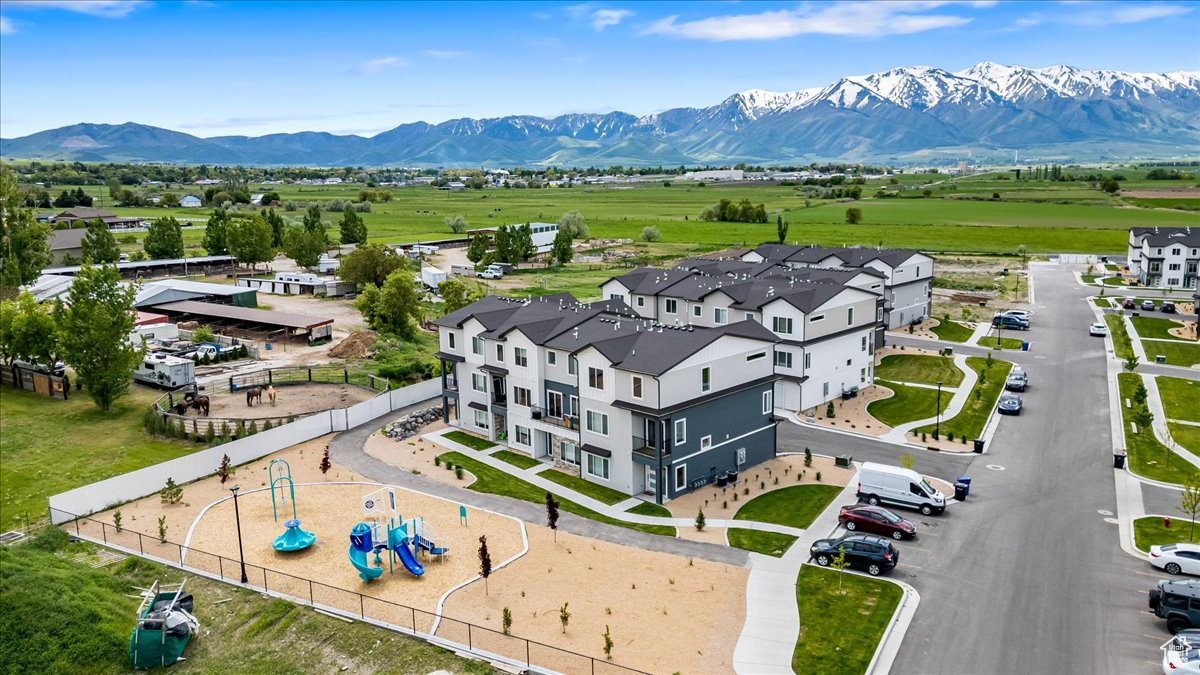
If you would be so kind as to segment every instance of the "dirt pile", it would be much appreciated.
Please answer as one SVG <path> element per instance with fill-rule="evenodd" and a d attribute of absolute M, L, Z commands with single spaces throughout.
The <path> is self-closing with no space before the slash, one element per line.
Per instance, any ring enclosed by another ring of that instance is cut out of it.
<path fill-rule="evenodd" d="M 364 358 L 369 355 L 374 344 L 378 339 L 378 334 L 373 331 L 358 331 L 350 334 L 328 352 L 330 356 L 341 359 L 358 358 Z"/>

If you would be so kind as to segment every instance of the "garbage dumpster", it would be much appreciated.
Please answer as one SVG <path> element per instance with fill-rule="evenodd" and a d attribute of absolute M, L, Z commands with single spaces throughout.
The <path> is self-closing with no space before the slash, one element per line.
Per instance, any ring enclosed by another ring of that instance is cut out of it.
<path fill-rule="evenodd" d="M 1123 469 L 1125 464 L 1126 458 L 1126 453 L 1122 451 L 1118 451 L 1113 453 L 1114 469 Z"/>
<path fill-rule="evenodd" d="M 984 439 L 975 439 L 973 449 L 975 453 L 982 454 L 984 451 Z"/>
<path fill-rule="evenodd" d="M 964 501 L 966 498 L 968 489 L 967 485 L 959 482 L 956 482 L 954 486 L 955 492 L 954 498 L 959 501 Z"/>
<path fill-rule="evenodd" d="M 956 478 L 956 484 L 963 484 L 965 488 L 964 498 L 969 495 L 970 488 L 972 480 L 969 476 L 960 476 Z"/>
<path fill-rule="evenodd" d="M 1030 346 L 1030 342 L 1028 341 L 1024 341 L 1023 339 L 1021 346 L 1021 351 L 1025 351 L 1025 352 L 1029 351 Z"/>

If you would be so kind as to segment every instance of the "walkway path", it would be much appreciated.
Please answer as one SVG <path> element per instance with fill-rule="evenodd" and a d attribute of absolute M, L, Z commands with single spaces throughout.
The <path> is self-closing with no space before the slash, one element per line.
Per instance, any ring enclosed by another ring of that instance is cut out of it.
<path fill-rule="evenodd" d="M 945 410 L 939 417 L 944 420 L 951 419 L 961 411 L 968 401 L 972 390 L 978 379 L 976 371 L 967 365 L 967 355 L 958 354 L 953 357 L 955 365 L 964 373 L 964 380 L 959 384 Z M 939 418 L 935 416 L 910 422 L 896 426 L 880 437 L 892 442 L 906 443 L 909 432 L 916 428 L 935 422 Z"/>
<path fill-rule="evenodd" d="M 1158 441 L 1195 466 L 1200 469 L 1200 458 L 1174 441 L 1170 433 L 1167 423 L 1167 418 L 1155 376 L 1139 375 L 1146 388 L 1147 394 L 1147 405 L 1153 416 L 1151 427 L 1155 437 Z M 1119 405 L 1124 406 L 1123 399 Z"/>

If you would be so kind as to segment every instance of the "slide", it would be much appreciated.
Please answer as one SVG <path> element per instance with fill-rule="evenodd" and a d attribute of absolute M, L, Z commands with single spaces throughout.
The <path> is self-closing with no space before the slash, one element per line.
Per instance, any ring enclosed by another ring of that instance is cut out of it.
<path fill-rule="evenodd" d="M 416 558 L 413 550 L 407 545 L 407 538 L 393 547 L 401 562 L 407 571 L 416 576 L 421 576 L 424 572 L 424 568 Z"/>
<path fill-rule="evenodd" d="M 357 550 L 352 544 L 349 548 L 349 557 L 352 564 L 358 571 L 360 576 L 365 582 L 369 582 L 374 579 L 379 578 L 383 572 L 383 568 L 369 565 L 367 553 Z"/>

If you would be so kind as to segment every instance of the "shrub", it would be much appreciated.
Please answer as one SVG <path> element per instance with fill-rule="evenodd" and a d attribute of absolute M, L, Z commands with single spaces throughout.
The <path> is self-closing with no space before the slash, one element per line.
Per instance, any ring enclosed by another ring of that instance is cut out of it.
<path fill-rule="evenodd" d="M 183 494 L 182 487 L 176 484 L 173 478 L 169 477 L 164 487 L 160 492 L 160 499 L 163 504 L 174 504 L 179 502 L 182 498 Z"/>
<path fill-rule="evenodd" d="M 168 528 L 166 524 L 166 516 L 159 516 L 157 523 L 160 543 L 166 543 L 167 539 L 166 540 Z"/>
<path fill-rule="evenodd" d="M 112 517 L 114 526 L 117 532 L 120 533 L 122 530 L 122 514 L 120 509 L 116 509 L 113 513 Z"/>
<path fill-rule="evenodd" d="M 456 465 L 455 470 L 455 475 L 457 479 L 462 480 L 464 476 L 464 468 L 460 465 Z"/>
<path fill-rule="evenodd" d="M 836 414 L 835 411 L 833 402 L 832 400 L 827 403 L 826 414 L 826 418 L 834 418 Z"/>
<path fill-rule="evenodd" d="M 696 530 L 701 532 L 705 529 L 706 521 L 705 516 L 702 510 L 698 510 L 698 512 L 695 521 L 695 526 Z"/>
<path fill-rule="evenodd" d="M 512 622 L 512 614 L 510 608 L 506 606 L 502 611 L 502 627 L 504 635 L 509 635 L 510 633 Z"/>
<path fill-rule="evenodd" d="M 822 479 L 822 475 L 820 471 L 816 472 L 815 477 L 816 481 L 820 482 Z"/>
<path fill-rule="evenodd" d="M 809 468 L 812 464 L 812 453 L 810 448 L 805 447 L 804 452 L 804 466 Z"/>

